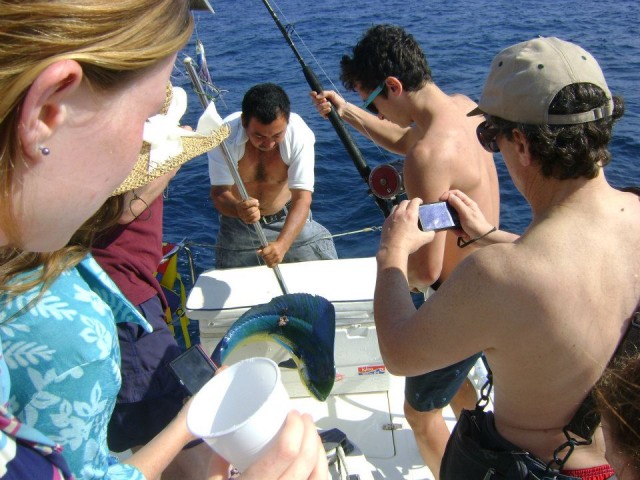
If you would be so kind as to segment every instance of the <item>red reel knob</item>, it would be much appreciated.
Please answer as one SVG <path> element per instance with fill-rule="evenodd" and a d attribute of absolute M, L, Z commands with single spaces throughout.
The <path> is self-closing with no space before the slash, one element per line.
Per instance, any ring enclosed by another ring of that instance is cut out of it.
<path fill-rule="evenodd" d="M 372 192 L 376 197 L 384 199 L 390 199 L 404 193 L 403 170 L 403 161 L 400 160 L 389 164 L 378 165 L 371 170 L 369 177 L 369 185 Z"/>

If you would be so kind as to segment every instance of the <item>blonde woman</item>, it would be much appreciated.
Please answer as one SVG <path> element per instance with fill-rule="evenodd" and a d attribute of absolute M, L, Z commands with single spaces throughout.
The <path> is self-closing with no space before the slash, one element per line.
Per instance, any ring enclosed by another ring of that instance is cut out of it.
<path fill-rule="evenodd" d="M 160 111 L 176 54 L 189 39 L 194 24 L 186 0 L 123 0 L 108 2 L 93 0 L 0 0 L 0 136 L 0 330 L 3 350 L 21 334 L 39 347 L 20 357 L 15 354 L 21 346 L 28 349 L 33 346 L 11 344 L 12 362 L 0 363 L 2 405 L 0 474 L 7 478 L 60 478 L 60 473 L 79 478 L 157 478 L 188 441 L 195 440 L 186 427 L 184 410 L 146 446 L 119 465 L 106 450 L 106 427 L 119 387 L 119 352 L 113 316 L 146 325 L 91 258 L 85 258 L 82 247 L 63 249 L 75 231 L 93 214 L 131 171 L 141 148 L 145 121 Z M 244 478 L 326 478 L 326 464 L 320 461 L 322 449 L 311 419 L 292 412 L 273 456 L 247 470 Z M 91 389 L 64 390 L 67 379 L 92 377 Z M 62 463 L 44 463 L 52 457 L 38 453 L 61 452 L 55 443 L 64 443 L 63 456 L 72 471 L 70 475 Z M 229 466 L 216 457 L 211 464 L 212 478 L 222 478 Z M 38 407 L 56 405 L 58 413 L 43 419 Z M 29 382 L 11 380 L 20 371 Z M 34 429 L 40 422 L 51 430 Z"/>

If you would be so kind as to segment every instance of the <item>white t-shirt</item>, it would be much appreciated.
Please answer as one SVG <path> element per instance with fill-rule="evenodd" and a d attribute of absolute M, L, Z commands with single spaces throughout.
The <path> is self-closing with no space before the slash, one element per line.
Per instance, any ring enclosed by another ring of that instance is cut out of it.
<path fill-rule="evenodd" d="M 298 114 L 291 113 L 284 139 L 280 144 L 280 153 L 283 161 L 288 167 L 288 188 L 314 192 L 314 149 L 315 137 L 312 131 Z M 228 150 L 236 166 L 244 154 L 248 137 L 241 123 L 241 112 L 236 112 L 224 118 L 224 123 L 228 124 L 231 130 L 230 135 L 225 141 Z M 221 146 L 208 152 L 209 173 L 211 185 L 231 185 L 235 183 L 228 167 Z"/>

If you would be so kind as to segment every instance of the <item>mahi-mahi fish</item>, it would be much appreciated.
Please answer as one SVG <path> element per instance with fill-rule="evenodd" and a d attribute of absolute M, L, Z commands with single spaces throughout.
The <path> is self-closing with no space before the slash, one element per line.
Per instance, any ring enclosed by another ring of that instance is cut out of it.
<path fill-rule="evenodd" d="M 302 382 L 312 395 L 320 401 L 324 401 L 332 389 L 335 378 L 334 343 L 335 333 L 335 310 L 332 303 L 320 296 L 302 293 L 295 293 L 275 297 L 269 303 L 252 307 L 233 323 L 216 347 L 210 358 L 219 366 L 223 364 L 229 353 L 239 346 L 250 342 L 268 339 L 279 343 L 289 351 L 297 367 Z"/>

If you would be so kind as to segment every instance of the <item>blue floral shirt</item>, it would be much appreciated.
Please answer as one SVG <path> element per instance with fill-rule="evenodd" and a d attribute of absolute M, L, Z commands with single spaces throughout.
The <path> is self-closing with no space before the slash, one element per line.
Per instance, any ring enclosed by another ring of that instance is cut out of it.
<path fill-rule="evenodd" d="M 75 480 L 61 452 L 63 448 L 44 435 L 31 427 L 22 424 L 8 409 L 9 396 L 11 389 L 10 378 L 7 366 L 0 345 L 0 478 L 8 480 L 18 479 L 25 480 L 25 474 L 29 478 L 36 478 L 40 480 Z"/>
<path fill-rule="evenodd" d="M 141 472 L 131 465 L 121 464 L 110 453 L 106 442 L 107 427 L 121 383 L 120 370 L 120 353 L 115 322 L 136 322 L 151 331 L 149 324 L 125 298 L 92 257 L 88 256 L 73 269 L 65 271 L 33 305 L 29 303 L 40 293 L 38 288 L 4 302 L 0 315 L 0 340 L 11 379 L 11 394 L 9 398 L 9 409 L 24 424 L 36 429 L 64 448 L 63 454 L 73 474 L 79 479 L 143 479 Z"/>

